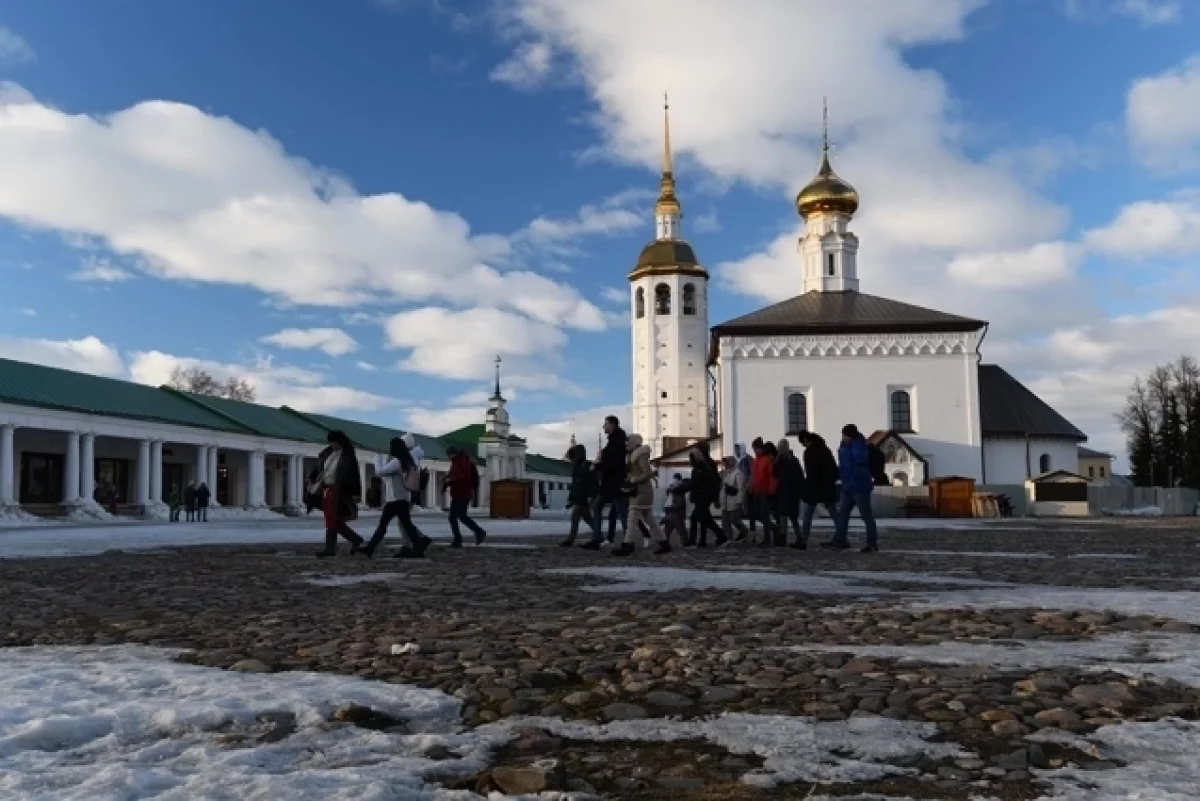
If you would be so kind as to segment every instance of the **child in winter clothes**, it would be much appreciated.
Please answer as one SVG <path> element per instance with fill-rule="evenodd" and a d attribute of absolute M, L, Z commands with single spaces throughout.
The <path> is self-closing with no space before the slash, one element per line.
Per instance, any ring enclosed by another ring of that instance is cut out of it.
<path fill-rule="evenodd" d="M 662 524 L 662 530 L 669 544 L 672 532 L 678 532 L 681 541 L 686 537 L 686 502 L 687 489 L 681 474 L 675 473 L 671 484 L 667 488 L 667 497 Z"/>

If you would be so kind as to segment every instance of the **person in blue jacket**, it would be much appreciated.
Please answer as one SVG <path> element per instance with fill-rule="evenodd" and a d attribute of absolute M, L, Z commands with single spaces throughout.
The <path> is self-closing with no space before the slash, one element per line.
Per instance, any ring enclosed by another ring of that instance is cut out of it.
<path fill-rule="evenodd" d="M 838 454 L 838 467 L 842 490 L 839 505 L 834 538 L 822 547 L 837 550 L 849 549 L 848 534 L 849 518 L 853 509 L 857 508 L 866 528 L 867 543 L 862 549 L 863 554 L 878 552 L 877 529 L 871 503 L 874 482 L 870 462 L 870 450 L 865 438 L 854 424 L 847 424 L 843 429 Z"/>

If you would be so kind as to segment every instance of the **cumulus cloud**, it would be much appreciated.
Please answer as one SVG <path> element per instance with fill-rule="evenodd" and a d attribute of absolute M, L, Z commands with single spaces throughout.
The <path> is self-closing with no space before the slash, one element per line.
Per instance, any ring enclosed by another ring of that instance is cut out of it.
<path fill-rule="evenodd" d="M 1156 169 L 1175 170 L 1200 167 L 1200 56 L 1193 56 L 1182 64 L 1159 75 L 1142 78 L 1134 83 L 1128 93 L 1126 104 L 1126 124 L 1134 151 L 1143 162 Z"/>
<path fill-rule="evenodd" d="M 968 284 L 986 288 L 1009 287 L 1037 287 L 1043 284 L 1062 280 L 1073 276 L 1082 256 L 1082 250 L 1077 246 L 1064 242 L 1046 242 L 1022 250 L 994 252 L 959 256 L 949 264 L 948 271 L 952 277 Z"/>
<path fill-rule="evenodd" d="M 136 382 L 156 386 L 167 384 L 175 367 L 202 369 L 220 380 L 238 378 L 246 380 L 255 390 L 257 403 L 269 406 L 287 405 L 302 411 L 317 413 L 337 413 L 378 410 L 392 403 L 390 399 L 350 387 L 325 384 L 325 376 L 318 372 L 293 366 L 277 364 L 269 359 L 262 359 L 250 364 L 236 364 L 172 355 L 157 350 L 130 353 L 129 376 Z"/>
<path fill-rule="evenodd" d="M 122 377 L 125 373 L 125 365 L 118 350 L 93 335 L 77 339 L 60 340 L 6 337 L 0 336 L 0 357 L 25 362 L 35 363 L 57 368 L 110 377 Z"/>
<path fill-rule="evenodd" d="M 90 282 L 112 283 L 126 281 L 135 278 L 134 273 L 111 262 L 111 260 L 92 256 L 85 259 L 80 268 L 69 276 L 72 280 Z"/>
<path fill-rule="evenodd" d="M 1142 201 L 1127 205 L 1120 210 L 1113 221 L 1106 226 L 1088 231 L 1083 238 L 1087 246 L 1103 254 L 1135 260 L 1200 253 L 1200 193 L 1185 193 L 1170 199 L 1158 201 Z"/>
<path fill-rule="evenodd" d="M 36 53 L 29 43 L 6 26 L 0 26 L 0 64 L 13 65 L 20 65 L 36 61 Z"/>
<path fill-rule="evenodd" d="M 1182 4 L 1180 0 L 1064 0 L 1064 9 L 1069 17 L 1079 20 L 1098 20 L 1115 16 L 1133 19 L 1144 27 L 1150 27 L 1177 22 L 1182 18 Z"/>
<path fill-rule="evenodd" d="M 308 329 L 288 328 L 273 334 L 261 337 L 259 341 L 267 344 L 271 344 L 284 349 L 319 350 L 331 356 L 340 356 L 355 351 L 359 346 L 356 340 L 343 330 L 336 328 L 312 328 Z"/>
<path fill-rule="evenodd" d="M 541 454 L 554 458 L 561 458 L 569 446 L 572 435 L 594 455 L 601 435 L 604 417 L 611 414 L 627 422 L 631 413 L 628 405 L 612 405 L 565 412 L 552 418 L 536 421 L 521 417 L 519 408 L 513 409 L 512 423 L 514 432 L 526 439 L 528 452 Z M 483 422 L 486 403 L 470 404 L 465 402 L 460 405 L 437 409 L 422 407 L 406 409 L 404 415 L 406 426 L 412 430 L 436 435 L 452 431 L 467 425 Z"/>
<path fill-rule="evenodd" d="M 523 89 L 534 88 L 551 74 L 553 53 L 550 45 L 544 42 L 533 41 L 522 43 L 509 58 L 494 68 L 491 74 L 492 79 Z"/>

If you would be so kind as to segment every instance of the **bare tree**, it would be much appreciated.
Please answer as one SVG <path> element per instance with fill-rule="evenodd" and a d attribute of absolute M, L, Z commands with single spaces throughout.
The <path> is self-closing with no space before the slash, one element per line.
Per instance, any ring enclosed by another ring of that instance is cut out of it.
<path fill-rule="evenodd" d="M 171 372 L 168 383 L 168 387 L 190 393 L 250 402 L 255 400 L 256 394 L 252 385 L 245 379 L 231 377 L 224 381 L 219 380 L 206 371 L 198 367 L 190 367 L 176 366 Z"/>

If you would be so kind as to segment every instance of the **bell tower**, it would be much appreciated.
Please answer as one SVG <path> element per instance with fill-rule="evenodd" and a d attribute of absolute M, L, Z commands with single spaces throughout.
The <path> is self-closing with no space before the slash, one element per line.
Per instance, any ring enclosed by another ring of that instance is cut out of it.
<path fill-rule="evenodd" d="M 797 210 L 806 223 L 806 231 L 798 243 L 803 267 L 803 291 L 830 292 L 858 291 L 857 260 L 858 238 L 848 230 L 848 225 L 859 205 L 859 196 L 856 190 L 833 171 L 829 158 L 828 114 L 826 105 L 823 116 L 822 161 L 817 174 L 801 191 L 796 198 Z"/>

